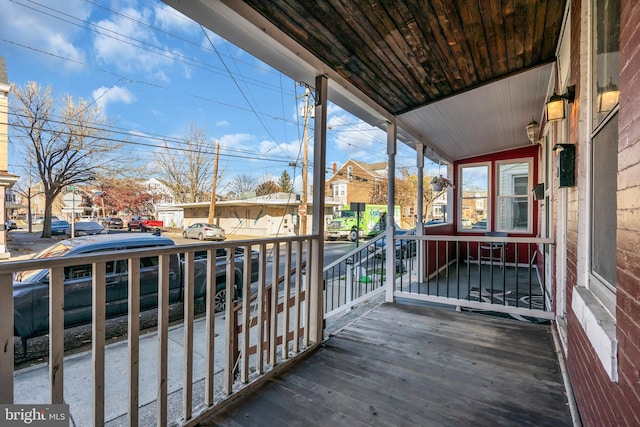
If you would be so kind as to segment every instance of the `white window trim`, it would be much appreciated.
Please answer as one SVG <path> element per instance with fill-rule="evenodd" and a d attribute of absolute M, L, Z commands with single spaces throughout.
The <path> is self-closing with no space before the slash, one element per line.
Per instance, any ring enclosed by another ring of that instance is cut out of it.
<path fill-rule="evenodd" d="M 486 210 L 487 214 L 487 228 L 484 232 L 492 231 L 491 227 L 492 221 L 492 202 L 491 204 L 492 190 L 491 180 L 492 172 L 492 162 L 488 161 L 487 162 L 467 163 L 459 165 L 457 172 L 458 176 L 459 190 L 457 200 L 458 204 L 457 213 L 457 231 L 460 233 L 473 233 L 482 232 L 482 230 L 467 229 L 463 229 L 462 220 L 463 183 L 462 178 L 462 169 L 467 168 L 482 166 L 487 166 L 487 206 Z"/>
<path fill-rule="evenodd" d="M 516 163 L 527 163 L 528 167 L 528 180 L 527 189 L 533 189 L 533 158 L 529 157 L 516 159 L 500 160 L 495 162 L 496 168 L 495 184 L 496 192 L 496 212 L 498 208 L 497 204 L 500 197 L 499 186 L 500 179 L 499 174 L 499 166 Z M 511 234 L 531 234 L 533 231 L 533 196 L 530 190 L 527 193 L 528 206 L 527 217 L 528 215 L 527 224 L 527 230 L 500 229 L 496 223 L 496 231 L 505 231 Z"/>
<path fill-rule="evenodd" d="M 616 323 L 607 310 L 600 303 L 591 291 L 583 287 L 578 286 L 574 288 L 572 302 L 572 309 L 589 340 L 601 363 L 610 378 L 612 382 L 618 382 L 617 362 L 617 351 L 618 343 L 616 339 Z"/>

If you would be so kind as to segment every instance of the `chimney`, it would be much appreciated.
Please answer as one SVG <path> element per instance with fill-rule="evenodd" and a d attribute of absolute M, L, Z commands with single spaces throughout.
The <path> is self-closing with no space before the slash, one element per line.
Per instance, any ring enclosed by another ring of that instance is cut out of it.
<path fill-rule="evenodd" d="M 336 174 L 337 172 L 337 164 L 335 161 L 332 166 L 333 174 Z"/>

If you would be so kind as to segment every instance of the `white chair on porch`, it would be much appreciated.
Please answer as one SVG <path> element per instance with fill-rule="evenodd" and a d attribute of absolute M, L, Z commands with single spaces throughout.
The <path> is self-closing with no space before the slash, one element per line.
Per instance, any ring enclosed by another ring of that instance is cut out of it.
<path fill-rule="evenodd" d="M 505 258 L 506 242 L 487 242 L 480 245 L 480 255 L 481 261 L 488 261 L 491 263 L 495 262 L 499 262 L 501 269 L 504 264 Z M 487 237 L 506 237 L 509 235 L 505 232 L 486 232 L 485 235 Z"/>

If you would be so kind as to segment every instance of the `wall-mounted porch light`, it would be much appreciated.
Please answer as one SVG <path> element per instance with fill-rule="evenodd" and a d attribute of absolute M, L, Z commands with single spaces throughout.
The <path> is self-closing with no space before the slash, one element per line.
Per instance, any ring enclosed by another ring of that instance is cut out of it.
<path fill-rule="evenodd" d="M 567 87 L 567 92 L 562 95 L 558 95 L 554 92 L 546 104 L 546 108 L 547 120 L 550 121 L 557 120 L 565 118 L 565 111 L 564 100 L 566 99 L 568 103 L 573 103 L 575 98 L 575 86 L 573 85 Z"/>
<path fill-rule="evenodd" d="M 619 95 L 620 93 L 618 88 L 612 81 L 611 76 L 608 85 L 604 87 L 598 87 L 597 104 L 597 111 L 600 113 L 606 113 L 612 110 L 615 105 L 619 103 Z"/>
<path fill-rule="evenodd" d="M 533 115 L 530 123 L 526 126 L 527 136 L 530 141 L 534 144 L 537 143 L 539 130 L 540 128 L 538 122 L 534 120 Z"/>

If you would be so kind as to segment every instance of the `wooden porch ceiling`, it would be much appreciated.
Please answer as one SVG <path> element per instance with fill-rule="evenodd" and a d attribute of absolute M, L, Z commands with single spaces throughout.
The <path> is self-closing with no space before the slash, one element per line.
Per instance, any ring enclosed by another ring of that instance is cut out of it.
<path fill-rule="evenodd" d="M 454 0 L 447 1 L 323 0 L 248 0 L 198 1 L 164 0 L 170 5 L 298 81 L 313 84 L 315 75 L 324 74 L 330 78 L 330 100 L 372 124 L 381 126 L 393 116 L 398 120 L 400 138 L 411 146 L 420 141 L 434 149 L 430 158 L 439 155 L 449 160 L 480 154 L 471 149 L 480 145 L 485 153 L 506 148 L 495 144 L 496 136 L 510 147 L 528 144 L 524 128 L 533 115 L 539 122 L 551 75 L 565 10 L 565 0 Z M 492 102 L 508 115 L 503 118 L 513 122 L 497 126 L 499 134 L 478 135 L 474 132 L 474 141 L 462 141 L 456 131 L 464 127 L 479 126 L 477 120 L 489 119 L 502 112 L 460 114 L 441 123 L 431 121 L 428 128 L 419 122 L 434 114 L 433 107 L 443 100 L 462 96 L 460 104 L 482 109 L 486 104 L 486 94 L 473 96 L 476 89 L 492 83 L 506 86 L 490 91 L 490 97 L 505 96 L 509 99 L 527 98 L 516 104 Z M 525 77 L 515 82 L 506 80 L 521 74 Z M 519 137 L 514 141 L 516 125 Z"/>

